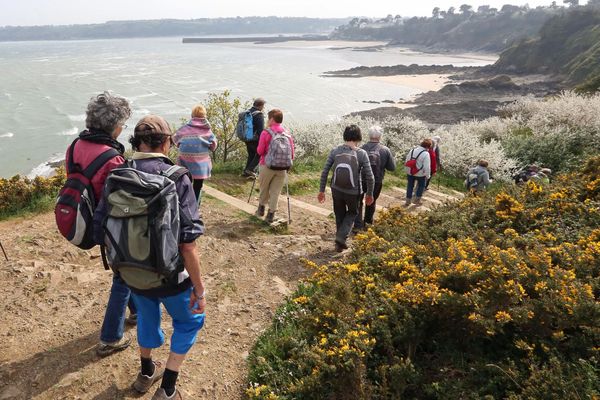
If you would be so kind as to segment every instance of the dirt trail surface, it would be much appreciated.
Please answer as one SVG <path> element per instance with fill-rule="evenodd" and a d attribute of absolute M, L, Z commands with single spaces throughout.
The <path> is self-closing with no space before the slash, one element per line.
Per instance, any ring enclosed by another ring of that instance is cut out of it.
<path fill-rule="evenodd" d="M 131 385 L 140 369 L 135 327 L 125 332 L 133 339 L 130 348 L 106 358 L 99 358 L 95 352 L 112 278 L 111 273 L 103 269 L 98 249 L 82 251 L 67 243 L 56 231 L 53 214 L 45 214 L 34 217 L 0 222 L 0 238 L 11 261 L 0 260 L 0 378 L 0 400 L 17 399 L 150 399 L 155 388 L 143 397 L 133 391 Z M 232 207 L 216 199 L 206 198 L 203 202 L 203 214 L 208 233 L 198 240 L 202 271 L 207 285 L 208 299 L 206 323 L 184 364 L 177 384 L 186 399 L 240 399 L 246 386 L 246 359 L 258 335 L 269 326 L 276 308 L 295 288 L 299 279 L 308 276 L 301 259 L 306 258 L 323 264 L 339 256 L 333 250 L 334 223 L 332 218 L 298 209 L 292 211 L 293 223 L 286 232 L 276 232 Z M 153 355 L 156 360 L 166 360 L 171 321 L 165 311 L 162 323 L 168 342 Z M 386 203 L 400 194 L 390 190 L 383 196 Z M 314 196 L 299 199 L 314 202 Z M 286 207 L 283 201 L 280 205 L 283 213 Z"/>

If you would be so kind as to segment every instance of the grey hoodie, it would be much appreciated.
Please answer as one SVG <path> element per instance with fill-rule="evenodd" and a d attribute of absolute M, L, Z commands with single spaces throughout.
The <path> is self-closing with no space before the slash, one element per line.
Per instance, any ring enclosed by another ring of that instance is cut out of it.
<path fill-rule="evenodd" d="M 349 152 L 355 151 L 359 165 L 358 175 L 354 177 L 356 182 L 358 182 L 356 189 L 350 190 L 344 188 L 340 188 L 335 186 L 332 178 L 331 188 L 347 194 L 358 195 L 363 192 L 361 185 L 361 181 L 360 177 L 362 176 L 367 185 L 366 192 L 366 196 L 372 196 L 374 188 L 374 177 L 367 152 L 360 148 L 353 148 L 346 144 L 344 144 L 335 148 L 330 152 L 321 175 L 320 186 L 320 192 L 324 192 L 329 174 L 330 171 L 334 164 L 336 155 Z"/>

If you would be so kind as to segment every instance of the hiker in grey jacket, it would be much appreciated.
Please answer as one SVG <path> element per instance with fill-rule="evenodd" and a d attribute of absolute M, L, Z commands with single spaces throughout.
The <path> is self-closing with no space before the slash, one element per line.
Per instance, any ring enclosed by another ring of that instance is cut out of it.
<path fill-rule="evenodd" d="M 489 173 L 488 169 L 488 162 L 484 160 L 479 160 L 476 167 L 472 168 L 467 175 L 465 183 L 466 188 L 472 193 L 480 192 L 485 191 L 491 182 Z"/>
<path fill-rule="evenodd" d="M 396 169 L 396 161 L 390 149 L 380 143 L 383 133 L 383 129 L 379 126 L 374 126 L 369 129 L 369 142 L 363 145 L 362 149 L 366 151 L 369 157 L 371 167 L 374 177 L 374 190 L 373 194 L 374 200 L 372 204 L 365 207 L 364 220 L 363 219 L 363 213 L 364 193 L 360 195 L 358 214 L 354 226 L 355 230 L 364 228 L 365 224 L 373 224 L 374 215 L 376 210 L 376 202 L 381 192 L 386 170 L 391 172 Z M 363 178 L 363 190 L 367 186 Z"/>
<path fill-rule="evenodd" d="M 405 164 L 407 176 L 407 190 L 405 204 L 406 207 L 410 206 L 413 201 L 413 196 L 415 183 L 417 184 L 416 195 L 413 203 L 417 206 L 422 205 L 422 198 L 427 179 L 431 178 L 431 163 L 429 151 L 432 145 L 432 139 L 426 139 L 422 141 L 421 145 L 414 148 L 406 154 L 406 160 Z"/>
<path fill-rule="evenodd" d="M 366 183 L 366 192 L 365 203 L 370 206 L 373 202 L 374 178 L 367 153 L 358 147 L 362 139 L 360 128 L 355 125 L 347 126 L 343 135 L 344 143 L 331 151 L 322 172 L 318 197 L 320 203 L 325 203 L 325 189 L 330 170 L 334 169 L 331 184 L 334 212 L 336 219 L 336 232 L 335 247 L 336 251 L 340 252 L 348 248 L 346 242 L 354 224 L 358 211 L 359 196 L 363 193 L 361 186 L 361 176 L 363 176 Z"/>

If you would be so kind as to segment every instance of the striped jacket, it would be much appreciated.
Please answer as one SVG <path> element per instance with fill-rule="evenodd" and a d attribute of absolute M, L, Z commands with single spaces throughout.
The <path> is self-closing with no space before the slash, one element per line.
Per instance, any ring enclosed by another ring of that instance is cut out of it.
<path fill-rule="evenodd" d="M 212 164 L 210 155 L 210 151 L 214 151 L 217 146 L 217 140 L 211 129 L 210 123 L 204 118 L 192 118 L 189 122 L 178 130 L 174 137 L 174 141 L 179 150 L 178 164 L 187 168 L 191 173 L 194 179 L 206 179 L 211 176 Z"/>

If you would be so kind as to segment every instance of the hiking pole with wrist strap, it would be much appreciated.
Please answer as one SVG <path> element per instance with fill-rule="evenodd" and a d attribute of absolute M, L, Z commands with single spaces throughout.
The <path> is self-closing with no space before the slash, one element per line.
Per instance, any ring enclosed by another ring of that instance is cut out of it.
<path fill-rule="evenodd" d="M 0 247 L 3 253 L 6 260 L 6 261 L 10 261 L 9 260 L 6 253 L 4 248 L 1 242 L 0 243 Z"/>
<path fill-rule="evenodd" d="M 288 225 L 292 224 L 291 223 L 291 209 L 289 191 L 289 178 L 288 171 L 285 172 L 286 180 L 286 192 L 287 198 L 288 218 Z"/>
<path fill-rule="evenodd" d="M 249 194 L 248 198 L 247 203 L 250 203 L 251 198 L 255 187 L 258 176 L 258 173 L 255 173 L 253 182 L 250 193 Z"/>

